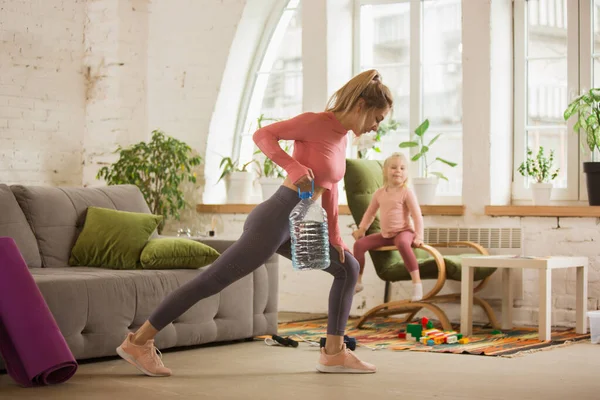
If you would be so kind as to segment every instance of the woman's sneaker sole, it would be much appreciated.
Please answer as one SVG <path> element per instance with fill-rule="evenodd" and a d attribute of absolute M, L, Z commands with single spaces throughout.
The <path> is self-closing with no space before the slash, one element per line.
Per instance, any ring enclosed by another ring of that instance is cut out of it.
<path fill-rule="evenodd" d="M 141 372 L 148 376 L 155 377 L 163 377 L 168 376 L 170 375 L 166 375 L 154 374 L 146 370 L 138 364 L 137 363 L 133 357 L 124 351 L 121 347 L 117 347 L 116 350 L 117 354 L 126 361 L 135 367 Z"/>
<path fill-rule="evenodd" d="M 326 373 L 343 373 L 364 374 L 375 373 L 376 371 L 347 368 L 339 365 L 335 366 L 326 366 L 319 363 L 316 368 L 319 372 Z"/>

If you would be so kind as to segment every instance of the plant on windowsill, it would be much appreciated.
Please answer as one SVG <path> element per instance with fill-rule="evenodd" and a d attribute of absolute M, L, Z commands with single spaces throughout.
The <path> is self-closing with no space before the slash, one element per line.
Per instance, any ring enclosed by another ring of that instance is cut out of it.
<path fill-rule="evenodd" d="M 600 162 L 594 160 L 600 152 L 600 88 L 593 88 L 572 101 L 564 112 L 564 120 L 566 121 L 577 114 L 577 121 L 574 126 L 573 131 L 578 134 L 581 133 L 582 145 L 586 144 L 591 154 L 591 161 L 583 163 L 583 168 L 586 175 L 586 180 L 589 206 L 600 206 Z"/>
<path fill-rule="evenodd" d="M 259 157 L 256 160 L 257 167 L 256 170 L 261 188 L 263 200 L 266 200 L 272 196 L 282 183 L 286 176 L 285 171 L 262 153 L 263 152 L 259 149 L 254 152 L 254 155 Z M 282 120 L 277 118 L 266 118 L 262 113 L 257 120 L 257 129 L 263 128 L 263 121 L 271 121 L 276 122 Z M 288 142 L 285 142 L 284 149 L 285 153 L 290 153 L 290 146 Z"/>
<path fill-rule="evenodd" d="M 548 205 L 550 202 L 552 187 L 552 181 L 557 177 L 560 170 L 557 168 L 553 170 L 554 154 L 554 150 L 551 150 L 547 158 L 544 153 L 544 148 L 540 146 L 534 159 L 532 150 L 528 147 L 526 159 L 518 168 L 519 173 L 526 178 L 530 178 L 535 182 L 531 183 L 533 205 Z"/>
<path fill-rule="evenodd" d="M 152 213 L 156 215 L 162 215 L 164 218 L 157 231 L 161 233 L 167 218 L 171 217 L 180 220 L 180 211 L 189 205 L 185 200 L 182 185 L 186 182 L 196 183 L 196 173 L 194 169 L 202 163 L 202 157 L 195 155 L 193 150 L 183 142 L 168 136 L 159 130 L 153 130 L 150 143 L 141 142 L 126 148 L 119 146 L 114 153 L 119 153 L 119 159 L 111 165 L 102 167 L 98 172 L 96 178 L 105 180 L 108 185 L 130 184 L 135 185 L 140 189 Z"/>
<path fill-rule="evenodd" d="M 416 196 L 420 204 L 434 204 L 436 199 L 436 191 L 439 179 L 443 179 L 447 181 L 449 180 L 442 172 L 432 171 L 429 169 L 434 163 L 438 161 L 450 167 L 456 167 L 457 163 L 438 157 L 428 163 L 427 154 L 433 145 L 443 133 L 436 134 L 426 145 L 425 140 L 425 134 L 429 127 L 429 120 L 425 119 L 415 130 L 415 140 L 406 141 L 399 144 L 399 148 L 418 148 L 418 152 L 410 160 L 414 162 L 421 160 L 424 166 L 422 176 L 411 179 L 413 184 Z"/>
<path fill-rule="evenodd" d="M 400 127 L 400 122 L 392 118 L 381 123 L 378 128 L 377 132 L 361 135 L 356 142 L 359 159 L 366 159 L 371 151 L 378 153 L 382 152 L 379 145 L 383 137 L 396 130 Z"/>
<path fill-rule="evenodd" d="M 252 192 L 253 173 L 247 168 L 252 164 L 256 162 L 256 160 L 252 160 L 244 164 L 240 165 L 239 159 L 234 161 L 231 157 L 222 157 L 219 167 L 221 168 L 222 172 L 217 182 L 217 183 L 223 180 L 225 181 L 227 197 L 227 202 L 234 204 L 249 204 Z"/>

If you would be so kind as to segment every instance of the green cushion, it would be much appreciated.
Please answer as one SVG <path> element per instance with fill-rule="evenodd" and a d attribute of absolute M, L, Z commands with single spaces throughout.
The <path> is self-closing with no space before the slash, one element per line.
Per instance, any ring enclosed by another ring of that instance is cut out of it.
<path fill-rule="evenodd" d="M 140 260 L 143 269 L 149 269 L 195 269 L 203 267 L 212 263 L 219 257 L 220 253 L 208 245 L 184 238 L 163 238 L 149 240 L 142 252 Z"/>
<path fill-rule="evenodd" d="M 72 250 L 69 261 L 70 265 L 103 267 L 114 269 L 133 269 L 140 268 L 139 262 L 141 253 L 149 238 L 164 217 L 151 214 L 128 212 L 96 207 L 88 207 L 84 226 Z"/>
<path fill-rule="evenodd" d="M 383 185 L 382 161 L 358 159 L 346 159 L 346 173 L 344 179 L 345 188 L 349 208 L 356 224 L 359 224 L 369 205 L 373 193 Z M 369 251 L 377 274 L 383 281 L 395 281 L 412 280 L 405 267 L 399 251 Z M 438 271 L 434 260 L 424 249 L 412 249 L 419 262 L 420 275 L 422 279 L 437 279 Z M 461 281 L 461 270 L 460 257 L 471 255 L 469 254 L 462 255 L 444 256 L 447 274 L 447 279 Z M 475 271 L 475 281 L 481 280 L 493 273 L 496 269 L 478 267 Z M 378 215 L 366 233 L 370 234 L 380 232 L 380 224 Z"/>

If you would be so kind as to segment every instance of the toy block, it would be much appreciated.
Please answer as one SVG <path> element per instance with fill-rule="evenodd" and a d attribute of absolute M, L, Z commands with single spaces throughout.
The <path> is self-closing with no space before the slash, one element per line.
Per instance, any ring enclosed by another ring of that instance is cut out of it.
<path fill-rule="evenodd" d="M 451 336 L 446 337 L 446 343 L 448 344 L 452 344 L 458 342 L 457 336 L 453 335 Z"/>
<path fill-rule="evenodd" d="M 428 337 L 422 337 L 421 336 L 420 341 L 422 344 L 427 345 L 427 342 L 431 339 Z"/>
<path fill-rule="evenodd" d="M 421 335 L 428 336 L 432 334 L 436 334 L 442 332 L 437 329 L 427 329 L 429 330 L 424 330 Z"/>
<path fill-rule="evenodd" d="M 502 334 L 502 331 L 498 330 L 494 330 L 490 333 L 494 335 L 498 334 Z"/>
<path fill-rule="evenodd" d="M 429 321 L 427 317 L 422 317 L 421 322 L 421 324 L 423 328 L 424 330 L 427 326 L 428 321 Z"/>
<path fill-rule="evenodd" d="M 409 333 L 411 335 L 418 341 L 420 337 L 423 336 L 423 330 L 421 325 L 415 324 L 408 324 L 406 330 L 407 337 Z"/>
<path fill-rule="evenodd" d="M 434 340 L 430 339 L 427 341 L 427 345 L 432 346 L 435 344 Z"/>
<path fill-rule="evenodd" d="M 430 320 L 428 323 L 427 321 L 426 328 L 428 329 L 432 329 L 434 326 L 432 322 Z"/>
<path fill-rule="evenodd" d="M 467 338 L 462 338 L 457 341 L 461 344 L 467 344 L 469 343 L 469 339 Z"/>
<path fill-rule="evenodd" d="M 418 338 L 413 336 L 409 333 L 406 333 L 406 340 L 413 341 L 417 341 L 420 339 Z"/>
<path fill-rule="evenodd" d="M 437 345 L 444 343 L 444 338 L 442 337 L 437 337 L 435 338 L 434 339 L 434 343 Z"/>
<path fill-rule="evenodd" d="M 458 340 L 462 339 L 463 338 L 463 334 L 460 334 L 460 333 L 456 335 Z"/>
<path fill-rule="evenodd" d="M 398 334 L 398 338 L 402 339 L 406 339 L 406 332 L 399 332 Z"/>

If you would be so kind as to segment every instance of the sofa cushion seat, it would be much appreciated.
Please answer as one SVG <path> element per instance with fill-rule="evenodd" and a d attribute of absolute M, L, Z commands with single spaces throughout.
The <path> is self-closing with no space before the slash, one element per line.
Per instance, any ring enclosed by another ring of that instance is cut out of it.
<path fill-rule="evenodd" d="M 206 270 L 111 270 L 87 267 L 68 267 L 47 269 L 31 269 L 32 274 L 76 359 L 98 357 L 113 354 L 128 332 L 141 326 L 166 295 Z M 162 330 L 156 337 L 156 345 L 160 349 L 252 337 L 254 312 L 253 308 L 254 286 L 253 273 L 226 288 L 220 293 L 202 300 Z M 65 304 L 69 304 L 69 312 L 64 311 Z"/>

